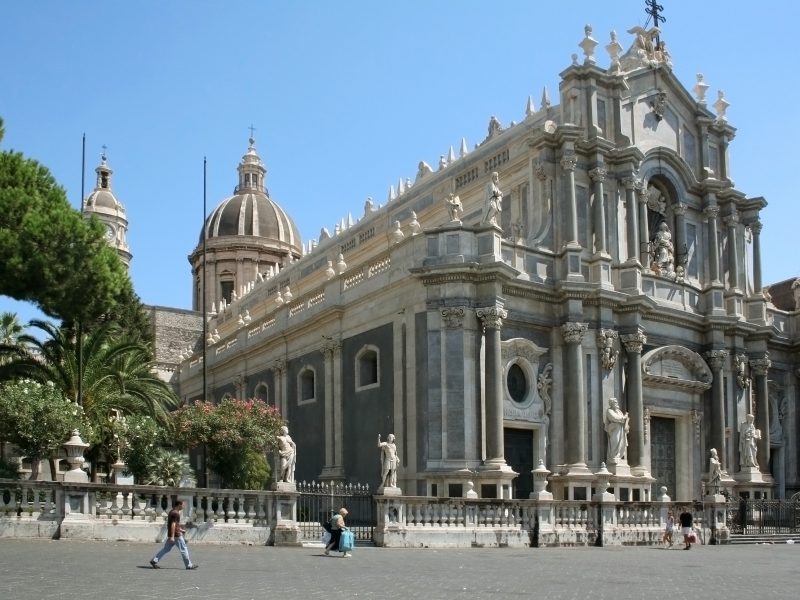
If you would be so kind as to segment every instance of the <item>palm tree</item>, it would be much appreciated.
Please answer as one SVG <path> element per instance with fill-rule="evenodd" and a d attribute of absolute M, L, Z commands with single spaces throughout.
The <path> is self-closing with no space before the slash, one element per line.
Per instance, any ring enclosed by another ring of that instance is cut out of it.
<path fill-rule="evenodd" d="M 68 398 L 78 403 L 78 381 L 82 383 L 81 405 L 85 416 L 97 433 L 96 446 L 89 453 L 98 459 L 105 441 L 103 437 L 108 431 L 109 417 L 115 409 L 123 415 L 144 414 L 152 417 L 164 427 L 169 427 L 169 411 L 178 406 L 178 400 L 167 383 L 154 374 L 154 363 L 149 347 L 140 342 L 127 339 L 113 322 L 102 323 L 79 338 L 72 327 L 58 327 L 46 321 L 32 320 L 29 327 L 44 331 L 44 341 L 28 334 L 19 335 L 18 346 L 26 345 L 27 349 L 12 357 L 8 363 L 0 366 L 0 381 L 24 376 L 43 383 L 50 380 Z M 83 361 L 82 370 L 78 366 L 78 343 L 82 345 Z M 92 460 L 93 471 L 97 460 Z"/>
<path fill-rule="evenodd" d="M 10 312 L 2 312 L 0 315 L 0 344 L 7 345 L 14 345 L 25 330 L 24 326 L 20 322 L 16 313 Z"/>

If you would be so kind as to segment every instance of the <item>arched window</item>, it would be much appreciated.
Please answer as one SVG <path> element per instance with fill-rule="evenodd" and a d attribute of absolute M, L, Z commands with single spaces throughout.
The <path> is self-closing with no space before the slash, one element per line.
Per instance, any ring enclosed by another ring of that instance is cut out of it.
<path fill-rule="evenodd" d="M 298 397 L 298 404 L 303 404 L 316 401 L 316 381 L 315 372 L 312 367 L 305 367 L 299 372 L 297 381 Z"/>
<path fill-rule="evenodd" d="M 256 387 L 254 391 L 254 396 L 255 398 L 264 402 L 267 404 L 270 404 L 269 391 L 268 387 L 265 383 L 261 382 Z"/>
<path fill-rule="evenodd" d="M 379 351 L 377 347 L 370 345 L 366 345 L 356 354 L 355 367 L 356 389 L 361 390 L 380 386 L 379 373 Z"/>

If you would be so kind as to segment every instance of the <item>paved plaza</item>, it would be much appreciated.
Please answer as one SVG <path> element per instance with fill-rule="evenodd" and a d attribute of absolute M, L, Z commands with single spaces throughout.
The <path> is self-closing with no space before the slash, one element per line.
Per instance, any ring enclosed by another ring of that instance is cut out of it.
<path fill-rule="evenodd" d="M 190 549 L 200 569 L 186 572 L 176 550 L 165 557 L 159 570 L 150 569 L 147 562 L 160 546 L 153 544 L 121 542 L 31 541 L 0 539 L 0 598 L 9 600 L 84 599 L 120 600 L 129 599 L 176 599 L 243 600 L 276 597 L 286 600 L 314 598 L 435 599 L 531 598 L 542 599 L 596 599 L 695 598 L 724 600 L 796 597 L 800 580 L 800 545 L 700 546 L 689 551 L 646 548 L 469 549 L 457 550 L 356 548 L 353 558 L 325 557 L 320 548 L 274 548 L 270 547 L 197 545 Z"/>

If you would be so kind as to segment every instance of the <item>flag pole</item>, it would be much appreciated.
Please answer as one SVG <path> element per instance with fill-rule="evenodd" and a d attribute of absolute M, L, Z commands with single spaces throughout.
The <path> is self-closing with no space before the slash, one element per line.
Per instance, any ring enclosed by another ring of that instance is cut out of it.
<path fill-rule="evenodd" d="M 207 399 L 207 366 L 206 362 L 207 346 L 207 307 L 206 284 L 206 258 L 207 236 L 206 222 L 207 214 L 207 159 L 204 155 L 203 166 L 203 211 L 202 230 L 203 234 L 202 261 L 202 300 L 201 304 L 203 328 L 201 341 L 202 349 L 202 400 L 204 403 Z M 203 464 L 203 484 L 207 489 L 209 476 L 207 462 L 207 449 L 204 443 L 202 460 Z"/>

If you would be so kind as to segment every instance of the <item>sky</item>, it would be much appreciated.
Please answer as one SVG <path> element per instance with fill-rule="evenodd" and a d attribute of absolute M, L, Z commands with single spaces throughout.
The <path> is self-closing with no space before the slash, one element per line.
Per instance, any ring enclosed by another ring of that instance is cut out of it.
<path fill-rule="evenodd" d="M 647 22 L 644 0 L 546 2 L 530 0 L 274 1 L 144 0 L 135 2 L 41 0 L 3 3 L 0 54 L 5 59 L 0 81 L 0 113 L 7 129 L 0 150 L 16 150 L 48 167 L 78 209 L 81 195 L 81 138 L 86 134 L 86 195 L 93 189 L 102 146 L 106 145 L 115 196 L 127 207 L 132 282 L 144 304 L 191 308 L 191 273 L 187 257 L 197 245 L 203 220 L 203 160 L 207 159 L 207 212 L 233 193 L 239 161 L 246 150 L 252 124 L 259 154 L 266 165 L 269 195 L 293 217 L 305 243 L 349 214 L 360 218 L 366 197 L 385 204 L 389 186 L 415 175 L 420 159 L 436 168 L 440 156 L 466 139 L 469 149 L 484 138 L 492 114 L 504 125 L 523 119 L 529 95 L 538 109 L 544 86 L 557 104 L 559 73 L 569 66 L 589 23 L 597 42 L 597 64 L 608 67 L 607 44 L 613 29 L 626 50 L 633 40 L 627 29 Z M 800 18 L 800 2 L 777 0 L 759 2 L 660 0 L 666 20 L 660 27 L 678 77 L 689 90 L 703 72 L 711 105 L 721 89 L 730 104 L 726 117 L 737 133 L 729 148 L 732 180 L 745 195 L 766 197 L 761 239 L 764 284 L 800 276 L 795 249 L 785 243 L 796 235 L 798 221 L 793 144 L 798 138 L 795 30 Z M 0 295 L 0 311 L 14 310 L 23 322 L 40 315 L 29 306 Z"/>

